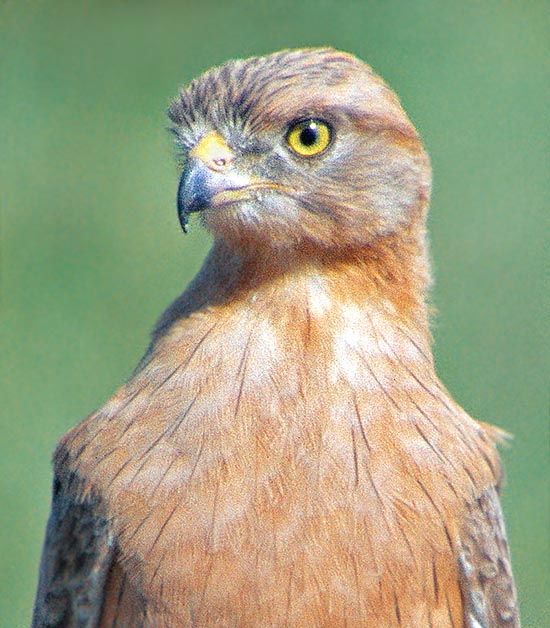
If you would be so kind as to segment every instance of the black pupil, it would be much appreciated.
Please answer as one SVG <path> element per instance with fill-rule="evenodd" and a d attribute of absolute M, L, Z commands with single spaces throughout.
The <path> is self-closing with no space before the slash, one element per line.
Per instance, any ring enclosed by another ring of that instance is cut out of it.
<path fill-rule="evenodd" d="M 300 133 L 300 141 L 303 145 L 308 147 L 314 145 L 318 140 L 318 135 L 319 137 L 317 126 L 314 122 L 308 124 Z"/>

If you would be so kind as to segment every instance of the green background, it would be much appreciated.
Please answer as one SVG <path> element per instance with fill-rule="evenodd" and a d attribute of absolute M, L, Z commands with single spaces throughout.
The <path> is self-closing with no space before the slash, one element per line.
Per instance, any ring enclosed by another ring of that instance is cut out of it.
<path fill-rule="evenodd" d="M 149 330 L 162 309 L 180 292 L 199 267 L 209 239 L 195 224 L 186 238 L 178 227 L 174 202 L 178 177 L 163 112 L 177 88 L 204 70 L 227 59 L 305 45 L 331 45 L 354 52 L 370 63 L 394 88 L 424 138 L 433 162 L 435 180 L 430 226 L 436 281 L 433 297 L 440 313 L 433 323 L 438 371 L 459 402 L 473 415 L 501 426 L 516 435 L 512 447 L 503 452 L 508 474 L 504 503 L 525 627 L 548 625 L 549 553 L 547 344 L 542 331 L 548 300 L 543 283 L 543 238 L 549 206 L 550 11 L 548 2 L 350 2 L 202 2 L 171 4 L 136 2 L 36 2 L 22 0 L 0 3 L 1 345 L 0 411 L 2 419 L 0 465 L 0 623 L 8 628 L 28 626 L 50 493 L 50 455 L 59 436 L 106 399 L 129 374 L 146 346 Z"/>

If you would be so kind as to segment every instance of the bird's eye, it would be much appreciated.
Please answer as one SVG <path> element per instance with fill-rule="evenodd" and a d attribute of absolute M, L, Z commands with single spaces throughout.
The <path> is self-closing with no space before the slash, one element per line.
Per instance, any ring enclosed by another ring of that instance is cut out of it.
<path fill-rule="evenodd" d="M 330 144 L 332 136 L 331 129 L 328 124 L 320 120 L 312 119 L 308 119 L 296 123 L 291 126 L 286 136 L 286 140 L 292 151 L 301 156 L 305 157 L 309 157 L 318 155 L 325 151 Z"/>

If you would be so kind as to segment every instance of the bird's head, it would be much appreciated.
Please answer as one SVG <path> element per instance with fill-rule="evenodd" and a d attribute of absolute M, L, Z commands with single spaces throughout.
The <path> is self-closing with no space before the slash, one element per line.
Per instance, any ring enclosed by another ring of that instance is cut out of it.
<path fill-rule="evenodd" d="M 431 182 L 429 162 L 417 134 L 392 91 L 368 66 L 351 55 L 330 49 L 305 49 L 275 53 L 264 57 L 233 61 L 209 71 L 181 90 L 168 111 L 176 141 L 184 160 L 178 192 L 179 218 L 185 230 L 190 212 L 199 212 L 204 225 L 218 239 L 239 249 L 283 251 L 283 255 L 298 250 L 321 251 L 329 255 L 370 246 L 377 239 L 424 222 Z"/>

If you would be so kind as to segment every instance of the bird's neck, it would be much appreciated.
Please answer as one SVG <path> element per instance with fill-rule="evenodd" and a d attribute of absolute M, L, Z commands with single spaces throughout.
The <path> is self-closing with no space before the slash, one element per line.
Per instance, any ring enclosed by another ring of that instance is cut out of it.
<path fill-rule="evenodd" d="M 405 329 L 426 354 L 431 356 L 428 308 L 426 302 L 430 279 L 423 229 L 411 227 L 408 231 L 384 238 L 360 251 L 347 251 L 342 254 L 320 254 L 304 249 L 279 253 L 271 251 L 238 252 L 221 242 L 215 243 L 203 267 L 184 294 L 178 299 L 161 320 L 155 335 L 160 336 L 178 322 L 184 322 L 190 314 L 202 312 L 206 317 L 239 318 L 245 312 L 253 318 L 269 317 L 274 323 L 288 321 L 290 329 L 295 321 L 297 334 L 301 326 L 316 325 L 326 333 L 338 334 L 340 327 L 353 324 L 354 315 L 368 322 L 389 329 Z"/>

